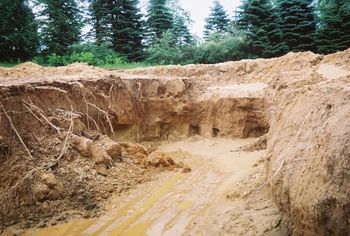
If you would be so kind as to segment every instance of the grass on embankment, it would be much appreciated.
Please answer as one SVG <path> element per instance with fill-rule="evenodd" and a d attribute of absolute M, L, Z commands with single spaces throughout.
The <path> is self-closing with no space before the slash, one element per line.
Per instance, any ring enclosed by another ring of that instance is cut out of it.
<path fill-rule="evenodd" d="M 19 63 L 0 63 L 0 67 L 13 67 L 17 65 Z"/>
<path fill-rule="evenodd" d="M 130 69 L 143 68 L 155 66 L 157 65 L 154 65 L 142 62 L 134 62 L 132 63 L 115 64 L 111 64 L 99 65 L 96 67 L 100 67 L 106 69 L 118 69 L 123 70 Z"/>
<path fill-rule="evenodd" d="M 135 62 L 131 63 L 115 64 L 113 64 L 98 65 L 95 67 L 98 67 L 106 69 L 118 69 L 122 70 L 131 69 L 142 68 L 155 66 L 157 65 L 154 65 L 142 62 Z M 16 66 L 17 65 L 21 63 L 0 63 L 0 67 L 7 67 L 7 68 Z M 41 65 L 47 67 L 50 65 Z"/>

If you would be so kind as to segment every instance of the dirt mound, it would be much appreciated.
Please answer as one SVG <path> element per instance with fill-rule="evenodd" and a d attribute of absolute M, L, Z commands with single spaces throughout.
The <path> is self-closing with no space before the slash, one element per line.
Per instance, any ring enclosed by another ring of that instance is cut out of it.
<path fill-rule="evenodd" d="M 28 70 L 32 70 L 32 71 L 44 69 L 42 68 L 45 68 L 37 64 L 30 62 L 26 62 L 15 66 L 16 69 L 19 70 L 24 70 L 22 71 Z"/>
<path fill-rule="evenodd" d="M 43 67 L 34 63 L 30 62 L 26 62 L 18 65 L 12 68 L 0 68 L 0 81 L 2 78 L 13 79 L 27 79 L 27 83 L 34 79 L 34 81 L 55 79 L 62 78 L 66 79 L 69 78 L 81 78 L 83 77 L 88 78 L 100 76 L 104 76 L 109 74 L 108 71 L 98 68 L 90 66 L 84 63 L 75 63 L 67 66 L 59 67 Z"/>
<path fill-rule="evenodd" d="M 317 64 L 322 60 L 323 56 L 318 55 L 310 52 L 305 52 L 301 53 L 291 53 L 279 58 L 268 59 L 246 60 L 235 62 L 229 62 L 212 65 L 198 65 L 176 66 L 162 66 L 150 68 L 128 70 L 123 72 L 130 74 L 140 75 L 173 76 L 180 77 L 201 79 L 201 83 L 211 79 L 212 82 L 233 81 L 244 83 L 258 82 L 271 83 L 273 82 L 273 77 L 280 76 L 284 79 L 284 75 L 289 74 L 296 73 L 301 76 L 305 74 L 306 71 L 310 71 L 311 67 Z"/>
<path fill-rule="evenodd" d="M 350 69 L 350 49 L 346 49 L 348 50 L 343 51 L 328 55 L 326 55 L 323 61 L 323 63 L 330 63 L 339 66 L 343 66 L 347 68 L 348 69 Z"/>
<path fill-rule="evenodd" d="M 318 64 L 324 57 L 310 52 L 304 52 L 302 53 L 291 53 L 279 58 L 268 59 L 246 60 L 211 65 L 161 66 L 149 68 L 126 70 L 106 70 L 90 66 L 83 63 L 76 63 L 63 67 L 42 67 L 32 63 L 25 63 L 13 68 L 0 68 L 0 78 L 35 78 L 37 81 L 44 78 L 47 80 L 54 78 L 100 78 L 106 76 L 113 76 L 131 79 L 159 79 L 163 78 L 168 79 L 201 79 L 201 84 L 195 85 L 201 87 L 207 83 L 224 84 L 234 81 L 241 83 L 248 83 L 261 82 L 270 84 L 274 82 L 277 78 L 285 80 L 286 76 L 301 77 L 310 73 L 311 66 Z"/>

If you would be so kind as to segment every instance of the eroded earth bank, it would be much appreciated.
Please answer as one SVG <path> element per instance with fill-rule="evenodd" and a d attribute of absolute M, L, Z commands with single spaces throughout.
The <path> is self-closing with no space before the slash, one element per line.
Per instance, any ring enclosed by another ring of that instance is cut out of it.
<path fill-rule="evenodd" d="M 26 62 L 14 68 L 0 68 L 0 170 L 1 182 L 0 215 L 3 234 L 46 235 L 306 235 L 348 235 L 350 231 L 350 100 L 350 50 L 326 56 L 309 53 L 291 53 L 281 58 L 250 60 L 212 65 L 171 66 L 121 71 L 117 70 L 110 71 L 79 64 L 56 68 L 46 68 Z"/>

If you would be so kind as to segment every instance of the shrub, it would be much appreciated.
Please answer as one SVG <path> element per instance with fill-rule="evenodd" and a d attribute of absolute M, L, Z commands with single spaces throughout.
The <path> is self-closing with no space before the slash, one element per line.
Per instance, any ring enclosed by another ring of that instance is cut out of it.
<path fill-rule="evenodd" d="M 244 53 L 246 45 L 245 39 L 243 36 L 234 34 L 214 34 L 205 42 L 187 49 L 184 54 L 185 58 L 191 58 L 185 63 L 205 63 L 203 64 L 212 63 L 219 63 L 221 62 L 238 60 L 249 57 L 246 53 Z"/>
<path fill-rule="evenodd" d="M 111 49 L 105 46 L 97 46 L 94 44 L 90 43 L 86 43 L 84 44 L 78 44 L 71 46 L 70 50 L 70 54 L 74 57 L 71 58 L 72 62 L 83 62 L 88 63 L 92 65 L 119 64 L 126 63 L 127 61 L 126 59 L 119 55 Z"/>
<path fill-rule="evenodd" d="M 183 54 L 181 49 L 175 42 L 173 33 L 170 31 L 168 31 L 164 33 L 162 38 L 148 48 L 147 52 L 149 56 L 146 58 L 147 62 L 152 63 L 164 65 L 169 64 L 176 64 L 181 63 L 183 56 Z"/>
<path fill-rule="evenodd" d="M 120 56 L 112 50 L 104 46 L 97 46 L 93 44 L 89 43 L 83 44 L 78 44 L 71 46 L 69 50 L 67 55 L 58 55 L 55 53 L 45 56 L 38 56 L 33 59 L 35 63 L 43 65 L 56 66 L 62 66 L 78 62 L 86 63 L 90 65 L 101 66 L 109 64 L 111 65 L 116 64 L 123 64 L 127 63 L 126 59 Z"/>
<path fill-rule="evenodd" d="M 63 56 L 58 55 L 55 53 L 51 54 L 47 57 L 47 63 L 51 66 L 60 66 L 67 65 L 63 62 L 65 61 L 63 57 Z"/>
<path fill-rule="evenodd" d="M 148 55 L 147 61 L 151 63 L 160 64 L 196 64 L 200 63 L 205 64 L 210 64 L 241 59 L 250 57 L 246 52 L 247 43 L 245 37 L 240 34 L 234 33 L 222 33 L 212 34 L 208 40 L 201 44 L 188 45 L 180 47 L 175 44 L 173 40 L 173 36 L 171 32 L 166 32 L 159 41 L 148 49 Z"/>

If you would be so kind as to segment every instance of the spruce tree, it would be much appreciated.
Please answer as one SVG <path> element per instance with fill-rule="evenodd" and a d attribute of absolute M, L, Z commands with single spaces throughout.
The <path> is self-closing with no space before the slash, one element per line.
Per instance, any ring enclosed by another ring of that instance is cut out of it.
<path fill-rule="evenodd" d="M 192 44 L 194 43 L 194 39 L 189 29 L 189 27 L 192 22 L 190 15 L 190 13 L 182 8 L 178 0 L 170 0 L 169 3 L 169 8 L 172 9 L 173 25 L 171 30 L 173 35 L 175 39 L 175 43 L 180 47 Z"/>
<path fill-rule="evenodd" d="M 141 59 L 142 55 L 142 50 L 143 46 L 142 41 L 144 33 L 142 26 L 141 16 L 137 7 L 138 3 L 138 0 L 113 0 L 111 8 L 111 19 L 112 47 L 114 51 L 124 56 L 130 60 L 137 60 Z"/>
<path fill-rule="evenodd" d="M 35 19 L 34 15 L 29 6 L 27 0 L 0 0 L 0 12 L 1 10 L 0 19 L 0 61 L 19 60 L 26 60 L 31 58 L 35 54 L 37 49 L 39 45 L 39 40 L 37 30 L 37 23 Z"/>
<path fill-rule="evenodd" d="M 287 46 L 289 51 L 315 51 L 315 38 L 316 26 L 315 9 L 313 4 L 313 0 L 278 0 L 278 6 L 282 21 L 281 24 L 283 35 L 283 39 Z"/>
<path fill-rule="evenodd" d="M 184 18 L 177 16 L 175 16 L 174 19 L 174 23 L 172 31 L 177 43 L 180 47 L 183 46 L 193 44 L 194 40 L 193 36 L 192 35 L 189 30 Z"/>
<path fill-rule="evenodd" d="M 108 6 L 111 5 L 105 0 L 91 0 L 90 2 L 89 9 L 90 23 L 92 26 L 92 35 L 95 40 L 97 45 L 111 45 L 111 40 L 110 23 L 109 25 L 110 17 L 110 11 Z"/>
<path fill-rule="evenodd" d="M 350 2 L 347 0 L 323 0 L 319 2 L 320 16 L 320 26 L 317 32 L 317 48 L 319 53 L 332 53 L 337 51 L 344 50 L 350 47 Z"/>
<path fill-rule="evenodd" d="M 223 33 L 228 31 L 230 21 L 228 16 L 224 8 L 220 3 L 218 0 L 214 0 L 213 6 L 211 8 L 211 12 L 209 16 L 205 19 L 206 23 L 205 27 L 204 36 L 207 39 L 211 34 L 216 33 Z"/>
<path fill-rule="evenodd" d="M 41 5 L 42 11 L 41 9 L 40 16 L 42 17 L 42 21 L 41 21 L 43 45 L 46 53 L 55 53 L 59 55 L 66 54 L 70 46 L 80 41 L 80 34 L 82 25 L 81 20 L 81 13 L 75 0 L 37 0 Z"/>
<path fill-rule="evenodd" d="M 96 42 L 99 45 L 103 44 L 111 47 L 114 51 L 132 61 L 140 60 L 143 54 L 143 45 L 142 41 L 144 36 L 144 30 L 140 12 L 138 8 L 138 0 L 93 0 L 90 6 L 93 23 L 93 27 L 95 32 Z"/>
<path fill-rule="evenodd" d="M 173 29 L 173 17 L 171 12 L 167 4 L 169 2 L 166 0 L 149 0 L 149 4 L 147 18 L 148 39 L 148 43 L 151 44 L 162 38 L 163 34 L 169 30 Z"/>
<path fill-rule="evenodd" d="M 280 27 L 281 21 L 279 16 L 273 6 L 269 0 L 245 0 L 242 4 L 238 13 L 237 22 L 236 22 L 239 29 L 243 31 L 247 36 L 248 41 L 249 39 L 249 48 L 248 52 L 251 57 L 268 57 L 279 56 L 284 53 L 287 49 L 286 45 L 282 42 L 282 32 Z"/>

